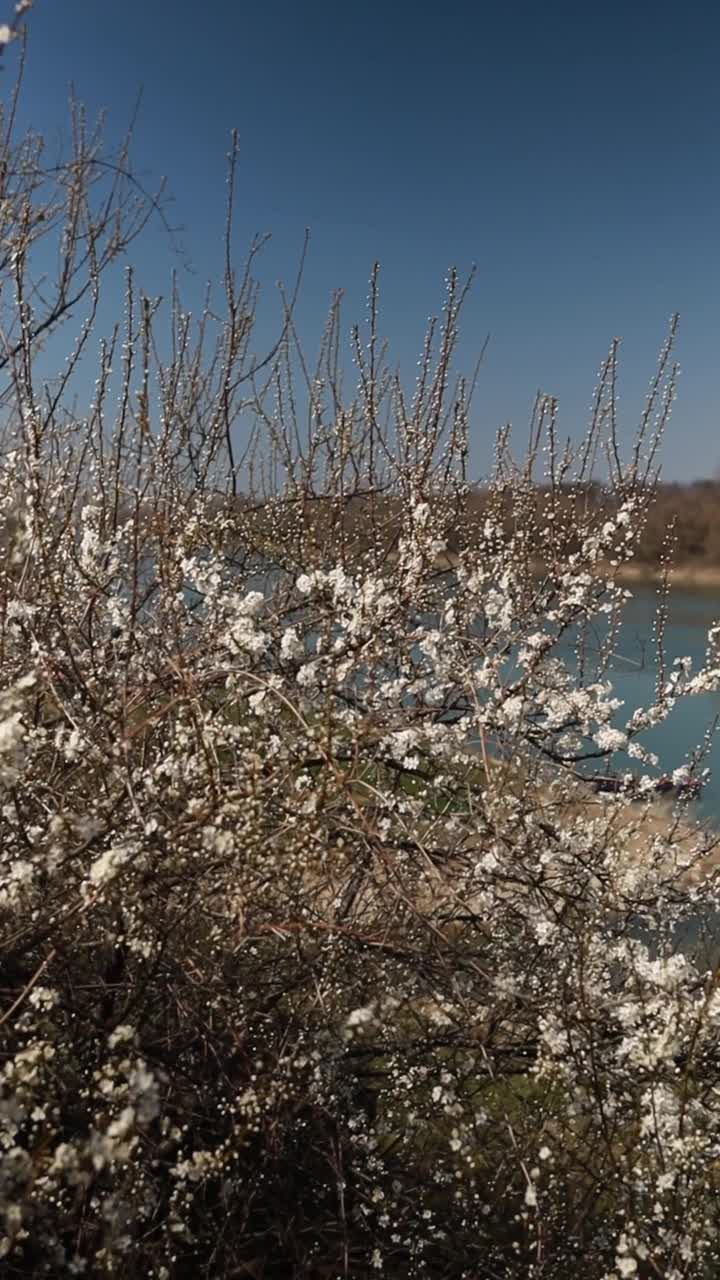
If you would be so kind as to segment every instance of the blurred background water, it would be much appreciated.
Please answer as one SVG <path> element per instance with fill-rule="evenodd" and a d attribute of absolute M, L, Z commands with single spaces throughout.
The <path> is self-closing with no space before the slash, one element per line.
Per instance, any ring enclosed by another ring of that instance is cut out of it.
<path fill-rule="evenodd" d="M 632 584 L 633 595 L 626 608 L 609 677 L 612 681 L 615 695 L 625 703 L 615 719 L 621 725 L 636 708 L 654 703 L 657 675 L 656 651 L 653 628 L 658 602 L 657 586 Z M 660 770 L 667 773 L 686 763 L 720 714 L 720 696 L 720 692 L 680 699 L 666 721 L 643 734 L 641 742 L 658 756 Z M 668 672 L 675 657 L 691 657 L 695 673 L 705 661 L 708 628 L 720 618 L 720 590 L 674 589 L 670 593 L 668 621 L 663 635 Z M 702 765 L 712 771 L 700 801 L 693 803 L 693 813 L 720 820 L 720 731 L 712 734 Z M 614 768 L 638 770 L 638 765 L 619 753 L 612 761 Z"/>

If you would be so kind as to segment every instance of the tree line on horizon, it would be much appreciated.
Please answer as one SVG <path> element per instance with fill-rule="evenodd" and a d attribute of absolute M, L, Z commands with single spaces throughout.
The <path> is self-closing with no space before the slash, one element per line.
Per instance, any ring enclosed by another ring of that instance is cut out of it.
<path fill-rule="evenodd" d="M 708 479 L 689 482 L 656 482 L 644 506 L 644 518 L 634 557 L 636 565 L 658 571 L 670 555 L 677 568 L 720 568 L 720 479 Z M 244 538 L 252 528 L 258 537 L 253 549 L 260 551 L 267 543 L 271 525 L 277 538 L 278 524 L 286 523 L 285 534 L 293 527 L 304 540 L 309 530 L 316 533 L 319 548 L 333 527 L 348 549 L 368 542 L 370 515 L 375 535 L 382 528 L 384 549 L 390 555 L 401 532 L 402 498 L 390 491 L 354 492 L 341 501 L 305 493 L 286 500 L 283 513 L 276 503 L 253 502 L 250 496 L 238 495 L 237 506 L 243 513 Z M 581 515 L 610 518 L 616 514 L 620 499 L 618 491 L 596 482 L 561 485 L 530 483 L 521 521 L 531 545 L 535 542 L 538 560 L 546 563 L 550 546 L 558 557 L 577 552 Z M 484 523 L 489 513 L 498 510 L 498 487 L 481 483 L 471 486 L 445 514 L 444 531 L 446 548 L 452 556 L 462 545 L 482 543 Z M 519 516 L 512 499 L 515 481 L 508 484 L 502 528 L 509 539 L 517 533 Z"/>

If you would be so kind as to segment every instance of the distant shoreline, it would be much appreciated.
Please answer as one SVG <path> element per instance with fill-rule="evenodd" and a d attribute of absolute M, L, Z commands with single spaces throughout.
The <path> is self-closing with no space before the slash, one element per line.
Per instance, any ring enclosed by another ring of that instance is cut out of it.
<path fill-rule="evenodd" d="M 720 566 L 686 564 L 673 565 L 669 572 L 670 586 L 706 588 L 720 588 Z M 617 572 L 618 582 L 654 583 L 662 580 L 662 570 L 648 565 L 632 563 L 619 568 Z"/>
<path fill-rule="evenodd" d="M 685 562 L 673 565 L 669 572 L 670 587 L 706 589 L 720 589 L 720 565 L 697 565 Z M 645 563 L 633 562 L 616 567 L 614 572 L 609 564 L 598 564 L 598 573 L 613 574 L 618 582 L 648 585 L 660 582 L 663 576 L 661 568 Z M 445 570 L 455 568 L 458 558 L 451 552 L 438 557 L 438 568 Z M 538 576 L 543 576 L 546 570 L 540 561 L 535 564 L 535 570 Z"/>

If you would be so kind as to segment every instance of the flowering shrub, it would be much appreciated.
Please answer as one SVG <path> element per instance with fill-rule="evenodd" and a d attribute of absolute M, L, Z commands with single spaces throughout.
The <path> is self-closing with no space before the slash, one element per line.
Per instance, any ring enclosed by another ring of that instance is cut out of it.
<path fill-rule="evenodd" d="M 57 382 L 35 371 L 40 339 L 84 297 L 95 308 L 102 278 L 148 212 L 113 186 L 114 211 L 90 179 L 100 152 L 92 149 L 72 191 L 96 240 L 92 253 L 63 236 L 76 284 L 62 272 L 44 318 L 34 311 L 29 227 L 63 223 L 30 216 L 5 228 L 3 344 L 7 415 L 0 479 L 4 556 L 0 570 L 0 1253 L 7 1276 L 223 1276 L 708 1277 L 717 1273 L 720 997 L 711 946 L 678 951 L 677 930 L 716 911 L 713 833 L 636 795 L 594 796 L 582 773 L 622 748 L 654 776 L 642 736 L 683 698 L 720 687 L 719 629 L 711 630 L 704 668 L 665 667 L 660 604 L 655 704 L 624 717 L 607 672 L 627 591 L 616 571 L 632 558 L 652 497 L 654 457 L 674 392 L 671 331 L 628 464 L 621 464 L 614 409 L 615 346 L 602 370 L 588 436 L 575 451 L 558 452 L 554 402 L 539 402 L 528 459 L 516 467 L 503 434 L 481 527 L 464 525 L 469 389 L 451 371 L 463 290 L 451 274 L 441 327 L 430 332 L 411 398 L 382 361 L 374 273 L 367 337 L 353 333 L 357 394 L 344 396 L 335 306 L 314 373 L 299 353 L 289 301 L 277 345 L 261 359 L 252 353 L 253 266 L 225 280 L 226 314 L 214 341 L 210 310 L 196 328 L 175 297 L 169 361 L 160 356 L 158 307 L 128 283 L 125 328 L 101 345 L 95 395 L 81 419 L 67 410 L 95 329 L 85 321 Z M 612 519 L 581 499 L 599 450 L 606 450 Z M 555 517 L 570 487 L 577 497 L 574 551 L 568 551 Z M 29 169 L 8 165 L 6 212 Z M 533 565 L 539 539 L 546 559 L 542 577 Z"/>

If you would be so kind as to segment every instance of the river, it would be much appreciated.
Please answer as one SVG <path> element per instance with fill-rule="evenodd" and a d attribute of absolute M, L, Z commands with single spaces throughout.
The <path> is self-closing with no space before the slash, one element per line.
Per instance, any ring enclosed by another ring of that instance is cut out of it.
<path fill-rule="evenodd" d="M 653 635 L 653 623 L 658 601 L 657 586 L 632 584 L 632 598 L 627 605 L 609 677 L 612 681 L 616 697 L 624 699 L 624 705 L 616 720 L 620 725 L 637 707 L 651 705 L 655 700 L 656 662 Z M 643 735 L 642 742 L 658 756 L 661 770 L 669 772 L 688 762 L 689 754 L 697 748 L 716 717 L 720 717 L 720 692 L 681 699 L 666 721 Z M 668 620 L 665 632 L 665 650 L 668 669 L 676 657 L 692 657 L 694 672 L 704 664 L 708 627 L 720 617 L 720 589 L 708 590 L 673 588 L 670 595 Z M 698 815 L 720 820 L 720 733 L 714 733 L 702 764 L 712 771 L 700 801 L 693 802 L 692 809 Z M 612 761 L 616 768 L 632 767 L 628 760 L 619 755 Z"/>

